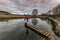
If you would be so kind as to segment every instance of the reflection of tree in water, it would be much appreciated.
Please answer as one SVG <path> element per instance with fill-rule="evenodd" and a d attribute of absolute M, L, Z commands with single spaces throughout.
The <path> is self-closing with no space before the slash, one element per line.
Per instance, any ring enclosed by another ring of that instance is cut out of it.
<path fill-rule="evenodd" d="M 36 9 L 35 8 L 32 12 L 32 16 L 36 17 L 38 14 L 38 10 Z M 34 18 L 33 17 L 32 22 L 35 26 L 37 24 L 37 20 L 38 19 Z"/>
<path fill-rule="evenodd" d="M 38 22 L 39 21 L 35 18 L 34 19 L 33 17 L 32 22 L 35 26 Z"/>

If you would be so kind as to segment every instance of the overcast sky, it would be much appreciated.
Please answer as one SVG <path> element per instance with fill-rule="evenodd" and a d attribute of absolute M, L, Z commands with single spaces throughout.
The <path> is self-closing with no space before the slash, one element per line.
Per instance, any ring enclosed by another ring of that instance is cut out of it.
<path fill-rule="evenodd" d="M 59 4 L 60 4 L 60 0 L 0 0 L 0 10 L 2 10 L 7 11 L 12 13 L 19 14 L 19 13 L 22 14 L 26 13 L 31 14 L 31 11 L 34 9 L 38 9 L 39 14 L 44 13 L 42 12 L 47 12 L 48 10 L 52 10 L 51 9 Z"/>

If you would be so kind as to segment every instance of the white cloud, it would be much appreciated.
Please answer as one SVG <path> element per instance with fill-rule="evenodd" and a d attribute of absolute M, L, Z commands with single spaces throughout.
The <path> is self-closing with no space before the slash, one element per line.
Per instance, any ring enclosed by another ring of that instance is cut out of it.
<path fill-rule="evenodd" d="M 14 12 L 14 13 L 17 12 L 19 14 L 20 13 L 19 11 L 24 11 L 24 13 L 31 13 L 32 10 L 35 8 L 38 9 L 39 12 L 39 14 L 43 12 L 46 12 L 56 6 L 57 4 L 60 4 L 60 0 L 0 0 L 0 10 L 4 9 L 3 10 L 10 11 L 10 12 Z M 21 13 L 24 14 L 22 12 Z M 29 11 L 30 11 L 30 12 Z"/>

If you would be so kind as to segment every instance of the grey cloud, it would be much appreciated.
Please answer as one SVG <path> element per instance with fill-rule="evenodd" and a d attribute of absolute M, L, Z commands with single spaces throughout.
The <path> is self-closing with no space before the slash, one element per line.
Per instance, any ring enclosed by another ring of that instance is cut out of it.
<path fill-rule="evenodd" d="M 37 0 L 37 2 L 34 0 L 8 0 L 9 2 L 6 3 L 1 0 L 0 1 L 0 6 L 4 6 L 6 10 L 7 7 L 8 11 L 14 11 L 12 12 L 19 11 L 29 12 L 30 11 L 31 12 L 34 8 L 37 9 L 38 9 L 39 13 L 46 12 L 54 7 L 58 4 L 60 4 L 60 1 L 58 0 Z M 15 5 L 14 7 L 12 6 Z M 6 1 L 7 1 L 7 0 L 6 0 Z"/>

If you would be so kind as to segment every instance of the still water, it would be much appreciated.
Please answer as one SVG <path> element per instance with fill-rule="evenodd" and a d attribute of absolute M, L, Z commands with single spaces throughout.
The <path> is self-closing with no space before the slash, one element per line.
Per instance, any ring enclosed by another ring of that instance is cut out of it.
<path fill-rule="evenodd" d="M 19 19 L 15 20 L 10 20 L 7 22 L 8 21 L 3 21 L 1 22 L 0 20 L 0 40 L 48 40 L 38 35 L 34 32 L 30 30 L 29 31 L 29 35 L 27 37 L 26 33 L 26 29 L 24 25 L 25 22 L 27 22 L 23 20 L 25 19 Z M 52 30 L 52 26 L 45 21 L 41 20 L 42 19 L 37 18 L 38 22 L 37 25 L 34 26 L 38 26 L 36 27 L 43 29 L 51 33 L 52 34 L 54 34 Z M 33 19 L 29 19 L 29 22 L 28 23 L 33 25 L 31 20 Z"/>

